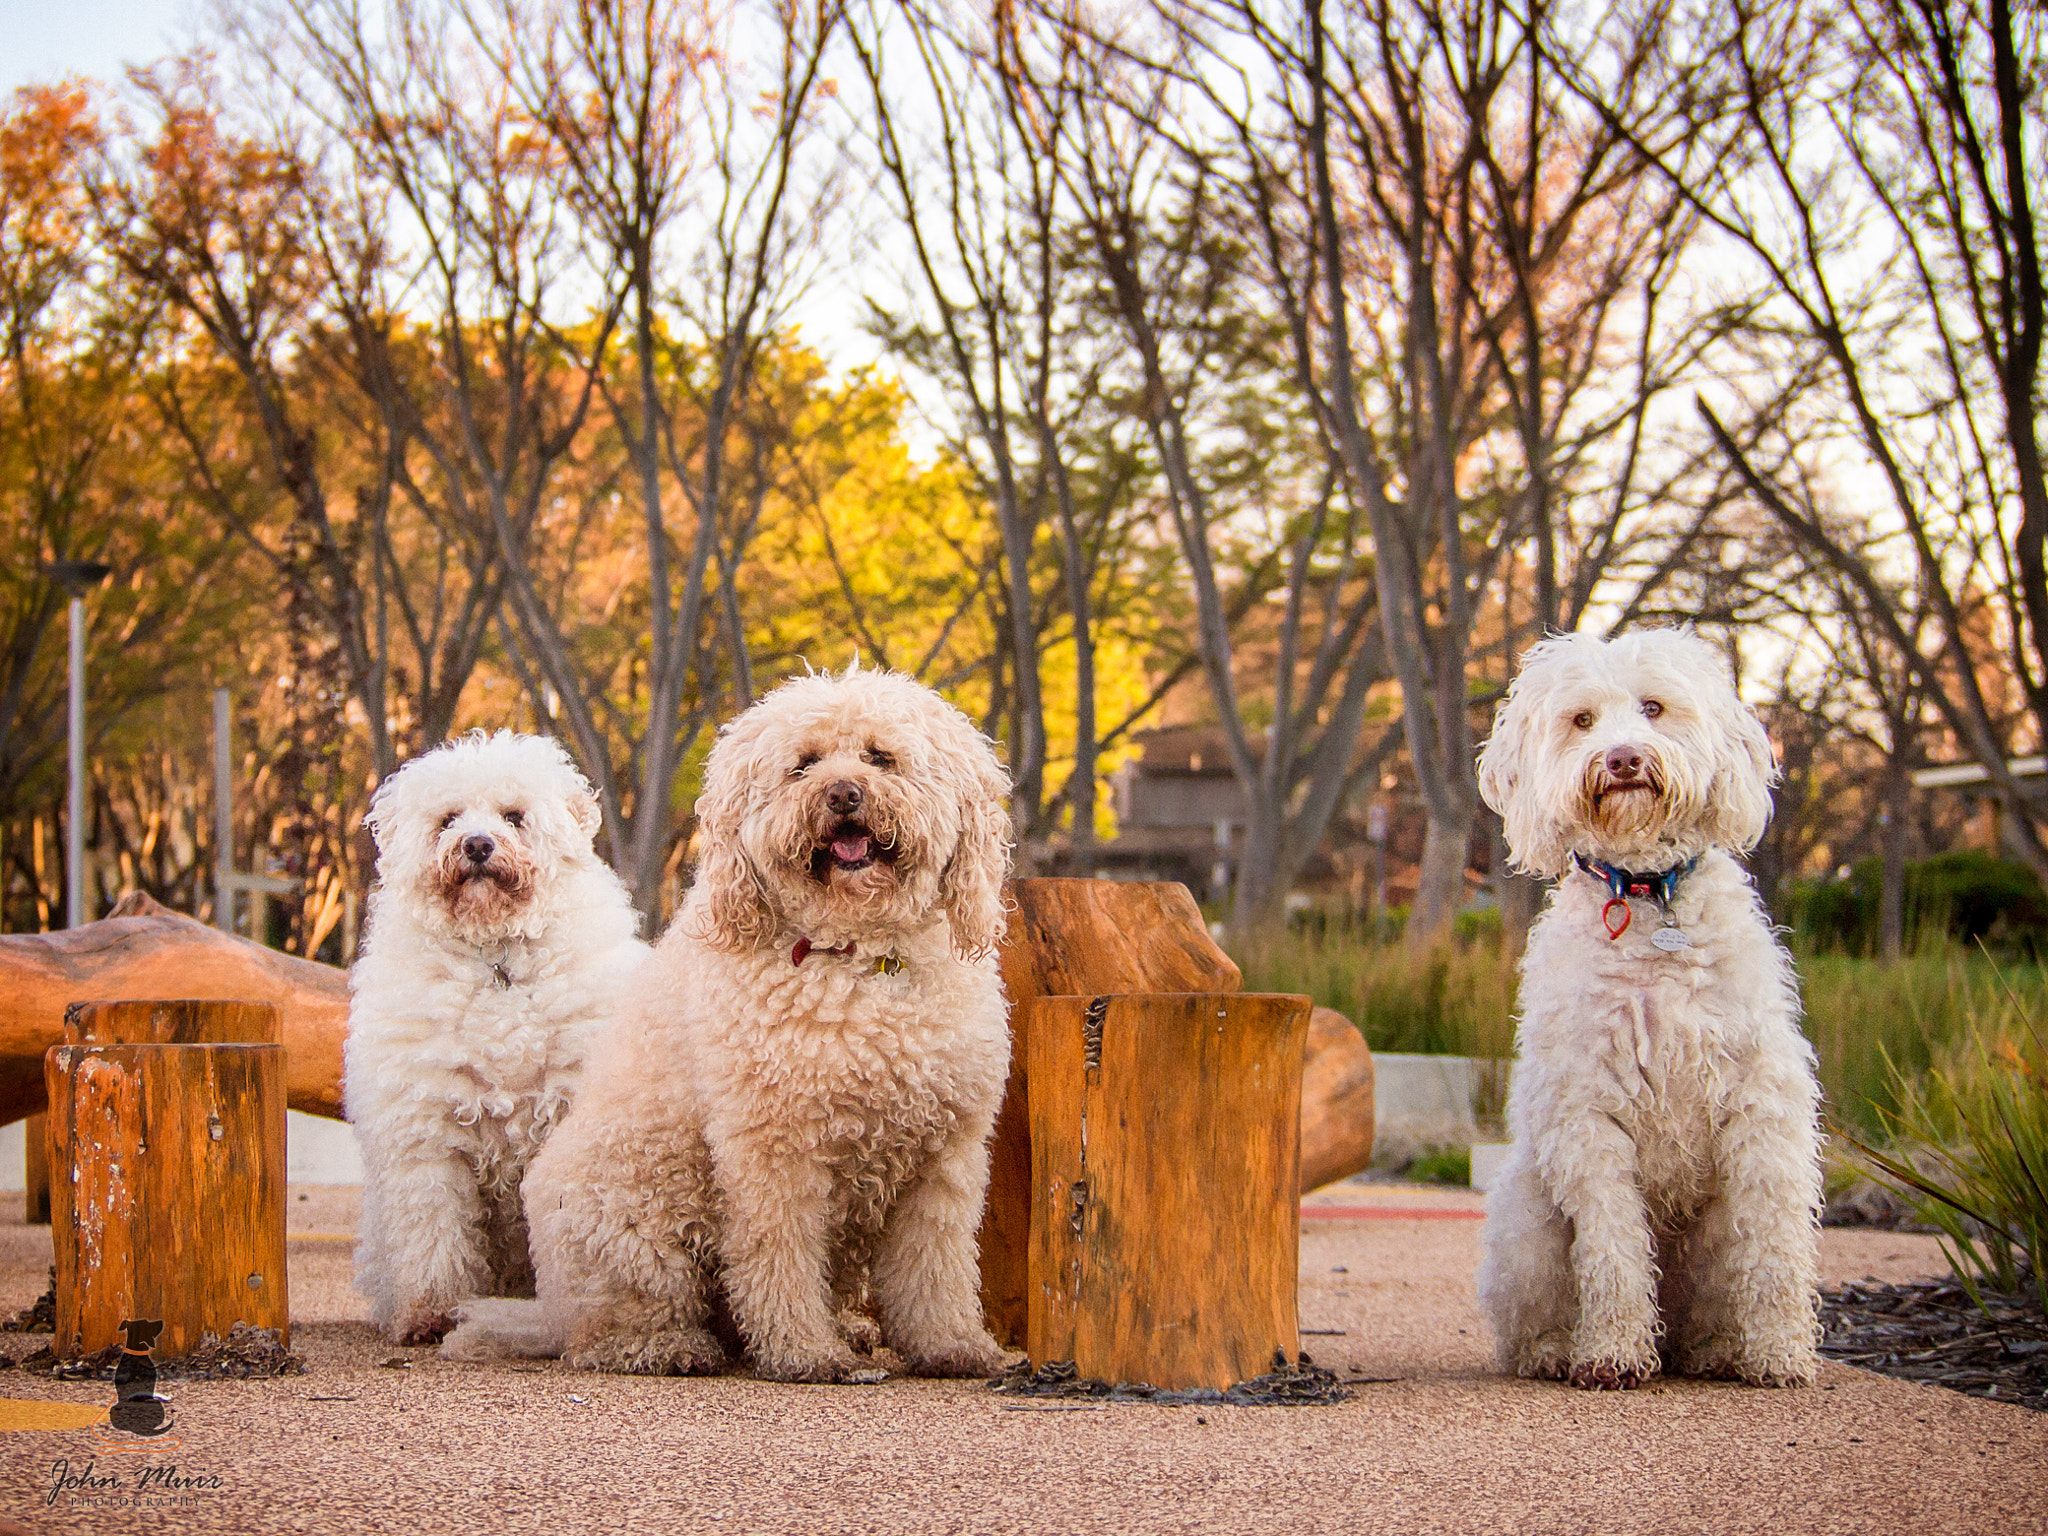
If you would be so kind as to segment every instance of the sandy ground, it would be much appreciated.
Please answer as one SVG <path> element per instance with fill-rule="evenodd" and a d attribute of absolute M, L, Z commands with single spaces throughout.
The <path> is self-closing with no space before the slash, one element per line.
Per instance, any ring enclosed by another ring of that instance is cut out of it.
<path fill-rule="evenodd" d="M 1070 1405 L 1000 1399 L 981 1384 L 893 1380 L 875 1387 L 790 1387 L 743 1380 L 635 1380 L 571 1373 L 553 1365 L 481 1368 L 406 1350 L 410 1369 L 392 1369 L 347 1281 L 354 1191 L 293 1190 L 291 1272 L 295 1341 L 310 1373 L 277 1381 L 173 1384 L 178 1448 L 151 1456 L 95 1454 L 89 1430 L 0 1433 L 0 1531 L 67 1532 L 596 1532 L 1036 1532 L 1792 1533 L 2048 1533 L 2048 1417 L 1829 1365 L 1815 1390 L 1776 1393 L 1685 1381 L 1602 1395 L 1494 1376 L 1471 1285 L 1481 1228 L 1466 1192 L 1343 1186 L 1310 1199 L 1325 1211 L 1302 1224 L 1302 1321 L 1313 1356 L 1367 1382 L 1342 1407 L 1282 1409 Z M 1931 1239 L 1833 1230 L 1824 1237 L 1827 1279 L 1911 1278 L 1940 1268 Z M 0 1208 L 0 1305 L 10 1314 L 44 1288 L 49 1231 L 22 1227 L 14 1201 Z M 98 1402 L 109 1388 L 0 1373 L 0 1395 Z M 99 1495 L 51 1491 L 57 1464 L 76 1471 L 120 1481 Z M 160 1492 L 163 1467 L 202 1486 Z"/>

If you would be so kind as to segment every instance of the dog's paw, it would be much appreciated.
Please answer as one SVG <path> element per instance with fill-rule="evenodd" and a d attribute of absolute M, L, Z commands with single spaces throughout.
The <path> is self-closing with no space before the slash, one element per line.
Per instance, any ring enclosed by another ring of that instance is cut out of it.
<path fill-rule="evenodd" d="M 1518 1377 L 1540 1380 L 1564 1380 L 1571 1374 L 1570 1335 L 1562 1331 L 1552 1331 L 1522 1344 L 1516 1355 L 1515 1367 Z"/>
<path fill-rule="evenodd" d="M 651 1376 L 713 1375 L 724 1369 L 729 1361 L 718 1341 L 702 1329 L 672 1329 L 652 1333 L 615 1333 L 581 1343 L 564 1354 L 564 1362 L 574 1368 L 616 1374 Z"/>
<path fill-rule="evenodd" d="M 1676 1368 L 1679 1374 L 1706 1379 L 1734 1381 L 1757 1387 L 1802 1387 L 1811 1385 L 1817 1373 L 1818 1357 L 1810 1346 L 1791 1345 L 1777 1349 L 1737 1337 L 1719 1334 L 1681 1351 Z"/>
<path fill-rule="evenodd" d="M 988 1378 L 1002 1373 L 1008 1357 L 985 1331 L 979 1336 L 917 1349 L 898 1343 L 897 1351 L 903 1358 L 910 1375 L 930 1378 Z"/>
<path fill-rule="evenodd" d="M 843 1384 L 868 1374 L 871 1369 L 851 1349 L 842 1345 L 837 1349 L 808 1354 L 794 1353 L 763 1358 L 757 1354 L 756 1375 L 761 1380 L 792 1383 Z"/>
<path fill-rule="evenodd" d="M 882 1333 L 877 1323 L 865 1313 L 847 1307 L 837 1314 L 836 1325 L 841 1338 L 853 1351 L 862 1356 L 871 1356 L 882 1343 Z"/>
<path fill-rule="evenodd" d="M 457 1326 L 457 1319 L 450 1311 L 423 1304 L 406 1310 L 395 1319 L 387 1330 L 387 1336 L 396 1345 L 412 1347 L 437 1345 Z"/>
<path fill-rule="evenodd" d="M 1610 1360 L 1583 1360 L 1572 1363 L 1568 1379 L 1572 1386 L 1585 1390 L 1629 1390 L 1641 1385 L 1658 1374 L 1656 1366 L 1633 1362 L 1622 1362 Z"/>

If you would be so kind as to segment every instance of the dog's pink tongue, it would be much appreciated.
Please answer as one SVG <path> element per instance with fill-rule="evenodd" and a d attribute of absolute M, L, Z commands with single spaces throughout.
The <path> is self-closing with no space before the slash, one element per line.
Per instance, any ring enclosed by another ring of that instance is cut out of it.
<path fill-rule="evenodd" d="M 869 850 L 869 838 L 865 835 L 853 835 L 836 838 L 831 845 L 834 855 L 843 862 L 854 863 L 867 857 Z"/>

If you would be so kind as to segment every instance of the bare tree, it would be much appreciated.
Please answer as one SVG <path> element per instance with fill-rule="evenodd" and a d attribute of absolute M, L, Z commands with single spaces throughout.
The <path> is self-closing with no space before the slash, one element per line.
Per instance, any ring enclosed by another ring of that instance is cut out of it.
<path fill-rule="evenodd" d="M 817 98 L 841 19 L 837 5 L 737 7 L 723 13 L 669 0 L 615 0 L 601 4 L 471 9 L 470 24 L 561 165 L 560 193 L 598 270 L 616 275 L 626 366 L 603 367 L 604 337 L 593 351 L 592 370 L 627 456 L 641 520 L 651 638 L 642 722 L 616 765 L 601 739 L 599 689 L 576 667 L 570 615 L 551 611 L 539 595 L 534 552 L 514 528 L 501 528 L 519 644 L 600 780 L 613 847 L 642 910 L 656 910 L 677 842 L 673 813 L 680 766 L 720 699 L 718 650 L 728 657 L 725 691 L 738 708 L 751 701 L 752 673 L 735 587 L 737 569 L 759 521 L 776 428 L 750 409 L 764 352 L 814 268 L 823 224 L 833 205 L 835 156 L 817 129 Z M 736 473 L 736 450 L 762 473 Z"/>
<path fill-rule="evenodd" d="M 2043 294 L 2034 208 L 2045 118 L 2027 82 L 2048 61 L 2040 29 L 2000 0 L 1980 6 L 1862 0 L 1842 9 L 1787 3 L 1731 13 L 1698 44 L 1741 119 L 1744 154 L 1723 165 L 1656 152 L 1656 165 L 1708 226 L 1767 280 L 1772 302 L 1752 331 L 1781 352 L 1760 398 L 1741 398 L 1725 387 L 1699 406 L 1709 434 L 1751 496 L 1845 584 L 1958 744 L 1986 767 L 2023 857 L 2048 879 L 2048 799 L 2009 773 L 2012 734 L 1996 694 L 2000 673 L 2019 681 L 2035 742 L 2048 721 L 2044 538 L 2048 524 L 2037 440 Z M 1819 516 L 1796 479 L 1819 472 L 1809 444 L 1820 440 L 1836 460 L 1854 454 L 1857 494 L 1886 540 L 1849 539 Z M 1990 577 L 2002 616 L 1990 633 L 1972 612 L 1975 584 Z M 1899 609 L 1896 594 L 1911 591 L 1927 606 L 1924 626 Z"/>

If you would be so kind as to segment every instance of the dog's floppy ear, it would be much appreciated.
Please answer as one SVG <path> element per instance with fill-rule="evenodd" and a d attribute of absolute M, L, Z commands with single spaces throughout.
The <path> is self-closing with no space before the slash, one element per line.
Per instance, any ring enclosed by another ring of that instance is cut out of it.
<path fill-rule="evenodd" d="M 406 765 L 401 765 L 380 782 L 362 819 L 362 826 L 371 833 L 380 859 L 389 851 L 390 843 L 397 831 L 394 814 L 398 780 Z"/>
<path fill-rule="evenodd" d="M 979 958 L 993 951 L 1006 929 L 1002 887 L 1010 869 L 1011 825 L 1005 802 L 1012 786 L 991 742 L 962 715 L 948 704 L 948 765 L 961 796 L 961 835 L 942 880 L 944 903 L 956 952 L 967 958 Z"/>
<path fill-rule="evenodd" d="M 741 834 L 753 741 L 727 729 L 707 759 L 705 785 L 696 803 L 699 849 L 693 890 L 702 894 L 690 924 L 693 935 L 716 949 L 738 953 L 772 938 L 776 919 L 770 895 L 745 850 Z"/>
<path fill-rule="evenodd" d="M 570 815 L 577 829 L 588 839 L 594 838 L 602 823 L 602 813 L 596 795 L 586 790 L 570 796 L 568 807 Z"/>
<path fill-rule="evenodd" d="M 1749 852 L 1761 838 L 1773 812 L 1771 788 L 1780 775 L 1766 729 L 1756 714 L 1723 682 L 1724 698 L 1719 710 L 1720 757 L 1709 793 L 1714 818 L 1713 833 L 1716 841 L 1739 852 Z"/>
<path fill-rule="evenodd" d="M 1477 782 L 1480 795 L 1487 806 L 1504 817 L 1519 779 L 1521 742 L 1524 711 L 1520 707 L 1512 687 L 1497 708 L 1492 733 L 1481 749 L 1477 761 Z"/>

